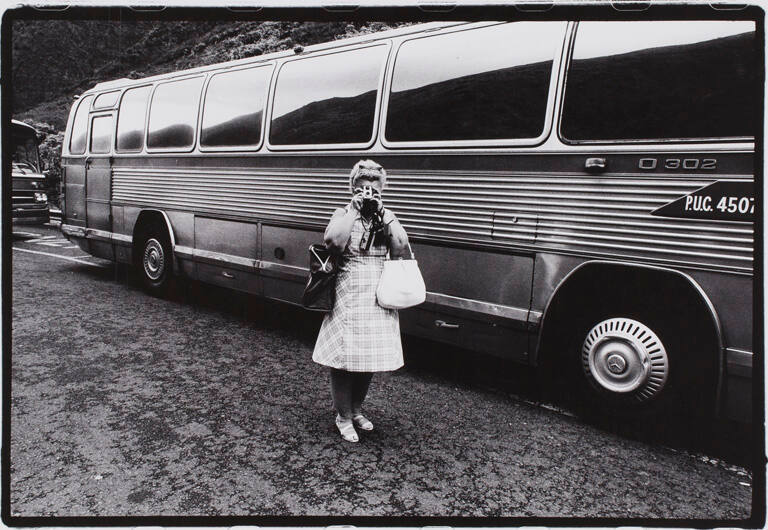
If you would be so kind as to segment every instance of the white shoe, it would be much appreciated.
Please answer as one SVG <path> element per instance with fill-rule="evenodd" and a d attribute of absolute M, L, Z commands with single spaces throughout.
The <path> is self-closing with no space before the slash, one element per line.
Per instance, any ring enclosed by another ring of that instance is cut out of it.
<path fill-rule="evenodd" d="M 368 431 L 373 431 L 374 427 L 371 421 L 369 421 L 366 417 L 361 414 L 357 414 L 353 416 L 352 420 L 356 426 L 363 430 Z"/>
<path fill-rule="evenodd" d="M 338 415 L 337 415 L 335 423 L 342 437 L 346 441 L 355 443 L 359 441 L 358 435 L 354 428 L 353 420 L 349 419 L 345 419 Z"/>

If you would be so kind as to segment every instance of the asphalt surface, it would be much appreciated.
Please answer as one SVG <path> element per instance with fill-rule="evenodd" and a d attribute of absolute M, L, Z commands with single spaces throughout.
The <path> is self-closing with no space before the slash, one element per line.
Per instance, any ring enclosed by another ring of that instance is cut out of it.
<path fill-rule="evenodd" d="M 50 227 L 15 228 L 12 256 L 11 512 L 13 516 L 286 515 L 584 517 L 741 520 L 751 516 L 752 474 L 738 455 L 750 454 L 749 441 L 731 431 L 723 455 L 716 448 L 677 446 L 663 434 L 672 427 L 653 428 L 654 436 L 627 434 L 589 423 L 538 400 L 530 391 L 530 369 L 504 367 L 511 378 L 486 380 L 470 356 L 415 340 L 405 341 L 407 367 L 390 375 L 375 376 L 365 408 L 376 428 L 357 444 L 343 443 L 333 424 L 327 372 L 310 359 L 321 317 L 303 310 L 189 282 L 165 301 L 143 294 L 136 280 L 108 262 L 84 255 Z"/>

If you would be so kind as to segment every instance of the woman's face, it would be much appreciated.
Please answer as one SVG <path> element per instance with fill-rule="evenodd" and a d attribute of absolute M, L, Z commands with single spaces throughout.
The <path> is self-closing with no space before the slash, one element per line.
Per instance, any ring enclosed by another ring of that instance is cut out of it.
<path fill-rule="evenodd" d="M 377 179 L 371 179 L 364 177 L 359 177 L 355 182 L 355 189 L 359 188 L 363 188 L 365 186 L 371 186 L 375 190 L 381 195 L 382 191 L 381 181 Z"/>

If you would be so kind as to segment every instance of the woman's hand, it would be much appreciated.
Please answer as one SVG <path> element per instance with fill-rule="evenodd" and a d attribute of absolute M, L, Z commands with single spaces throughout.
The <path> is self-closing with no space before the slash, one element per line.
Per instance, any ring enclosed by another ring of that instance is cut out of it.
<path fill-rule="evenodd" d="M 374 194 L 373 200 L 376 202 L 376 211 L 378 214 L 383 216 L 384 212 L 384 207 L 383 202 L 380 196 L 381 195 Z"/>
<path fill-rule="evenodd" d="M 350 207 L 355 210 L 359 212 L 361 210 L 363 202 L 363 195 L 362 190 L 361 192 L 355 193 L 352 198 L 350 202 Z"/>

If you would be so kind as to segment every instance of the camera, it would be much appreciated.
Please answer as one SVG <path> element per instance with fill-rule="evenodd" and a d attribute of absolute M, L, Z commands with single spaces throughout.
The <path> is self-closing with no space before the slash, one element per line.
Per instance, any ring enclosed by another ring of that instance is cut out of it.
<path fill-rule="evenodd" d="M 380 194 L 371 185 L 366 185 L 361 188 L 357 188 L 356 192 L 362 192 L 362 199 L 361 212 L 364 216 L 368 217 L 377 212 L 378 206 L 375 199 Z"/>

